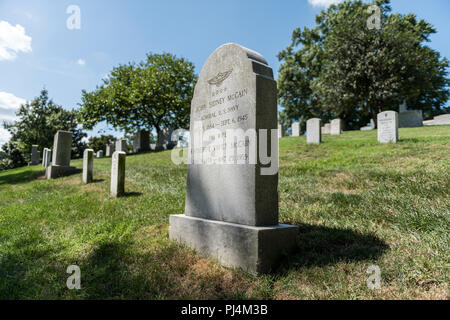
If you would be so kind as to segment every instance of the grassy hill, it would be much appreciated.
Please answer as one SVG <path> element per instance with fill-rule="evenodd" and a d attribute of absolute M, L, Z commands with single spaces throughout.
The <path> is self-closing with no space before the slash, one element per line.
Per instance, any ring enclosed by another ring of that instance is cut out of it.
<path fill-rule="evenodd" d="M 347 132 L 340 136 L 325 136 L 321 146 L 306 145 L 304 137 L 281 139 L 279 185 L 280 222 L 300 225 L 297 252 L 284 258 L 279 268 L 270 275 L 255 277 L 239 271 L 222 267 L 214 261 L 199 257 L 192 250 L 168 240 L 168 216 L 184 212 L 186 166 L 175 166 L 170 159 L 170 152 L 129 155 L 126 161 L 126 196 L 118 199 L 109 198 L 110 158 L 94 159 L 94 184 L 82 185 L 81 174 L 50 181 L 43 179 L 44 168 L 37 166 L 0 172 L 0 299 L 114 299 L 118 298 L 151 299 L 249 298 L 266 299 L 408 299 L 424 298 L 447 299 L 449 278 L 450 209 L 450 126 L 400 129 L 400 143 L 384 145 L 377 143 L 376 131 L 361 132 L 357 131 Z M 68 290 L 66 267 L 75 264 L 81 268 L 81 290 Z M 380 290 L 369 290 L 366 284 L 368 267 L 373 264 L 380 267 L 382 281 Z M 71 163 L 81 169 L 82 161 L 76 160 Z"/>

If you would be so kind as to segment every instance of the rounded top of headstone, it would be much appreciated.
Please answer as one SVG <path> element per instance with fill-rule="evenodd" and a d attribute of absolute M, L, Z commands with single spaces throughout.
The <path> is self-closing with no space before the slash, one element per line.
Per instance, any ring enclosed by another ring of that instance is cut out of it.
<path fill-rule="evenodd" d="M 238 76 L 243 74 L 252 75 L 256 74 L 273 79 L 273 72 L 265 59 L 261 54 L 237 44 L 233 43 L 229 43 L 223 45 L 218 48 L 210 55 L 202 69 L 196 86 L 196 90 L 200 87 L 209 86 L 218 90 L 219 90 L 225 86 L 227 82 L 233 82 Z"/>

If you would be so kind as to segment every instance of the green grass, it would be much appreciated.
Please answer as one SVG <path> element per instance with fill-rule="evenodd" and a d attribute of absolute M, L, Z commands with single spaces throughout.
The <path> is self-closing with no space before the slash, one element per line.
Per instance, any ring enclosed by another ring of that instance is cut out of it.
<path fill-rule="evenodd" d="M 305 137 L 281 139 L 279 187 L 280 222 L 300 225 L 297 250 L 282 260 L 281 264 L 272 274 L 255 277 L 236 270 L 222 267 L 214 261 L 198 257 L 195 252 L 168 239 L 168 216 L 184 212 L 186 167 L 172 164 L 169 152 L 127 156 L 126 196 L 118 199 L 109 198 L 110 158 L 94 159 L 95 182 L 86 186 L 81 183 L 81 174 L 50 181 L 43 179 L 43 167 L 35 166 L 0 172 L 0 299 L 245 299 L 448 299 L 450 214 L 450 126 L 404 129 L 400 129 L 401 141 L 397 144 L 382 145 L 376 142 L 376 131 L 362 132 L 357 131 L 347 132 L 340 136 L 325 136 L 322 145 L 305 145 Z M 73 263 L 81 267 L 81 290 L 68 290 L 66 268 Z M 366 284 L 368 265 L 381 267 L 381 290 L 369 290 Z M 71 163 L 81 169 L 81 159 Z"/>

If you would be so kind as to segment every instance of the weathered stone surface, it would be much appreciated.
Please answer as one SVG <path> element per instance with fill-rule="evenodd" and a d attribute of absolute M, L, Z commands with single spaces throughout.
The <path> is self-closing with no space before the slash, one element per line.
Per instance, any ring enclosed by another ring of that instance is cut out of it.
<path fill-rule="evenodd" d="M 31 155 L 30 164 L 31 165 L 35 165 L 39 164 L 39 154 L 38 145 L 32 145 Z"/>
<path fill-rule="evenodd" d="M 300 134 L 300 126 L 299 122 L 294 122 L 292 125 L 292 136 L 294 137 L 298 137 Z"/>
<path fill-rule="evenodd" d="M 101 158 L 105 155 L 104 154 L 103 150 L 99 150 L 96 155 L 98 159 L 99 158 Z"/>
<path fill-rule="evenodd" d="M 289 252 L 296 240 L 298 229 L 292 226 L 280 224 L 275 226 L 263 227 L 248 226 L 212 220 L 198 218 L 181 215 L 170 215 L 170 238 L 196 249 L 198 253 L 206 257 L 211 257 L 218 260 L 220 264 L 230 267 L 240 267 L 245 271 L 255 275 L 270 272 L 277 264 L 282 255 Z"/>
<path fill-rule="evenodd" d="M 42 160 L 42 166 L 45 167 L 46 161 L 47 152 L 47 148 L 45 148 L 43 149 Z"/>
<path fill-rule="evenodd" d="M 321 133 L 324 134 L 330 134 L 331 130 L 331 123 L 326 123 L 321 129 Z"/>
<path fill-rule="evenodd" d="M 433 125 L 450 125 L 450 114 L 447 114 L 443 115 L 435 116 L 433 120 Z"/>
<path fill-rule="evenodd" d="M 158 138 L 158 140 L 156 146 L 156 150 L 158 151 L 165 150 L 169 150 L 173 148 L 176 144 L 176 143 L 171 140 L 172 136 L 172 134 L 174 130 L 170 128 L 165 128 L 159 133 Z"/>
<path fill-rule="evenodd" d="M 366 126 L 360 128 L 361 131 L 367 131 L 374 130 L 376 128 L 375 123 L 376 122 L 372 119 L 371 119 L 369 124 Z"/>
<path fill-rule="evenodd" d="M 343 130 L 343 121 L 339 118 L 335 119 L 334 118 L 331 122 L 330 134 L 333 135 L 340 135 Z"/>
<path fill-rule="evenodd" d="M 399 128 L 410 127 L 419 127 L 423 126 L 423 115 L 422 110 L 409 110 L 406 101 L 404 101 L 402 105 L 401 104 L 399 108 L 398 119 L 399 124 L 398 126 Z"/>
<path fill-rule="evenodd" d="M 321 144 L 321 119 L 317 118 L 312 118 L 307 121 L 307 143 Z"/>
<path fill-rule="evenodd" d="M 117 141 L 116 142 L 116 146 L 115 151 L 119 151 L 127 153 L 128 149 L 127 144 L 127 140 L 125 139 L 121 139 Z"/>
<path fill-rule="evenodd" d="M 136 134 L 133 141 L 133 151 L 134 153 L 145 152 L 150 150 L 150 136 L 148 131 L 144 130 L 139 130 Z"/>
<path fill-rule="evenodd" d="M 386 112 L 379 113 L 377 117 L 378 141 L 381 143 L 387 143 L 391 142 L 396 143 L 398 140 L 398 113 L 394 111 L 384 111 Z"/>
<path fill-rule="evenodd" d="M 121 151 L 115 151 L 112 157 L 111 180 L 111 196 L 115 197 L 119 197 L 125 193 L 125 169 L 126 153 Z"/>
<path fill-rule="evenodd" d="M 44 167 L 46 168 L 51 165 L 52 155 L 52 150 L 47 148 L 46 148 L 45 152 Z"/>
<path fill-rule="evenodd" d="M 113 143 L 106 145 L 106 157 L 111 157 L 115 150 L 115 144 Z"/>
<path fill-rule="evenodd" d="M 94 150 L 90 149 L 85 149 L 83 156 L 83 168 L 82 179 L 84 184 L 91 183 L 93 180 L 93 166 Z"/>
<path fill-rule="evenodd" d="M 46 168 L 46 175 L 47 179 L 51 179 L 70 174 L 76 172 L 76 168 L 70 166 L 71 155 L 72 139 L 72 132 L 64 131 L 58 131 L 55 135 L 52 156 L 52 164 Z"/>
<path fill-rule="evenodd" d="M 196 162 L 196 155 L 203 152 L 196 139 L 195 124 L 200 122 L 200 131 L 212 128 L 219 130 L 218 137 L 223 136 L 228 129 L 256 130 L 269 129 L 274 131 L 274 137 L 267 137 L 269 145 L 279 143 L 276 138 L 277 122 L 277 92 L 272 70 L 260 54 L 235 44 L 228 44 L 220 47 L 211 55 L 203 68 L 195 88 L 191 109 L 191 135 L 189 147 L 190 157 L 194 162 L 188 165 L 186 193 L 185 215 L 171 216 L 169 233 L 171 238 L 184 243 L 196 249 L 200 254 L 218 259 L 224 265 L 242 268 L 252 273 L 266 272 L 275 262 L 281 251 L 288 251 L 293 248 L 298 228 L 294 226 L 282 226 L 278 224 L 278 174 L 268 175 L 261 175 L 262 163 L 228 164 Z M 231 146 L 237 153 L 236 157 L 248 155 L 248 149 L 257 147 L 252 144 L 244 151 L 236 149 L 239 142 Z M 278 151 L 272 156 L 278 164 Z"/>

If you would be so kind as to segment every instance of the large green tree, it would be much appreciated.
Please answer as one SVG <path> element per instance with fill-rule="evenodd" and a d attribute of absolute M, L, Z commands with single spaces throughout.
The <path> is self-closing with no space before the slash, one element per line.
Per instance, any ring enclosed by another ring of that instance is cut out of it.
<path fill-rule="evenodd" d="M 121 129 L 130 134 L 142 129 L 150 131 L 155 129 L 158 135 L 165 127 L 178 128 L 186 128 L 189 123 L 190 105 L 197 76 L 194 71 L 194 65 L 184 58 L 180 58 L 168 53 L 163 54 L 148 54 L 146 59 L 138 64 L 132 63 L 115 67 L 110 74 L 108 78 L 103 80 L 103 84 L 91 92 L 83 91 L 80 111 L 80 115 L 85 127 L 90 129 L 100 122 L 105 121 L 117 129 Z"/>
<path fill-rule="evenodd" d="M 53 148 L 54 134 L 59 130 L 72 131 L 72 157 L 75 158 L 81 157 L 85 146 L 83 139 L 86 135 L 81 129 L 78 124 L 78 120 L 74 111 L 67 110 L 56 104 L 49 98 L 48 91 L 44 89 L 41 91 L 40 95 L 31 101 L 21 105 L 16 113 L 18 120 L 11 122 L 4 122 L 3 126 L 11 135 L 10 141 L 13 142 L 17 149 L 23 153 L 25 159 L 29 159 L 32 145 L 38 145 L 42 155 L 43 148 Z"/>
<path fill-rule="evenodd" d="M 342 117 L 350 128 L 357 128 L 366 123 L 370 118 L 374 119 L 379 112 L 390 109 L 397 109 L 405 98 L 411 108 L 423 110 L 425 118 L 441 113 L 449 96 L 447 72 L 448 60 L 426 45 L 430 37 L 436 30 L 426 21 L 417 19 L 414 14 L 401 15 L 392 13 L 388 0 L 378 0 L 374 2 L 379 11 L 380 28 L 369 28 L 367 23 L 377 14 L 372 4 L 359 1 L 348 1 L 335 5 L 317 15 L 315 28 L 295 29 L 292 35 L 292 43 L 284 50 L 279 53 L 279 59 L 282 63 L 278 77 L 279 102 L 284 108 L 285 116 L 295 119 L 302 117 L 320 117 L 325 121 L 335 117 Z"/>

